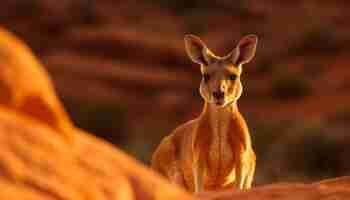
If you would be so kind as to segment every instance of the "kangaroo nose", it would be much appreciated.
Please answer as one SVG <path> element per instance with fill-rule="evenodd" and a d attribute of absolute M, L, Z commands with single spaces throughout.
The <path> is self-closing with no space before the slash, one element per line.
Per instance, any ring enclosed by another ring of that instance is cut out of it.
<path fill-rule="evenodd" d="M 224 92 L 220 91 L 217 91 L 213 92 L 213 94 L 214 98 L 219 99 L 225 98 L 224 97 Z"/>

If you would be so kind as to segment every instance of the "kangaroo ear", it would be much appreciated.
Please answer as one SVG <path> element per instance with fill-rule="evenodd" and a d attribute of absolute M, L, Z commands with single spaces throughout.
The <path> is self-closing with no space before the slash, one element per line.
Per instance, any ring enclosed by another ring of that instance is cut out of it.
<path fill-rule="evenodd" d="M 232 56 L 232 62 L 238 65 L 245 64 L 251 61 L 255 54 L 258 40 L 258 38 L 256 35 L 250 34 L 252 35 L 248 35 L 242 38 L 239 42 L 236 49 L 233 51 Z"/>
<path fill-rule="evenodd" d="M 187 34 L 189 35 L 185 35 L 184 39 L 185 43 L 185 47 L 187 54 L 193 62 L 203 65 L 207 65 L 211 63 L 213 61 L 214 57 L 212 53 L 210 51 L 202 41 L 199 37 L 193 35 Z"/>

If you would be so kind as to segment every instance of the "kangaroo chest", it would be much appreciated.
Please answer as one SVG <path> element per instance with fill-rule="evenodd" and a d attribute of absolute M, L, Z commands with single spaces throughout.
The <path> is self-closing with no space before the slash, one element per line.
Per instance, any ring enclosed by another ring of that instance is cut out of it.
<path fill-rule="evenodd" d="M 207 165 L 207 175 L 211 180 L 215 180 L 219 181 L 219 180 L 223 179 L 230 174 L 234 167 L 235 160 L 235 156 L 233 152 L 234 152 L 232 144 L 232 130 L 230 130 L 231 119 L 224 116 L 222 117 L 217 117 L 211 120 L 211 135 L 209 144 L 208 148 Z"/>
<path fill-rule="evenodd" d="M 235 169 L 240 159 L 240 155 L 243 146 L 242 129 L 239 119 L 237 117 L 238 113 L 235 113 L 231 110 L 223 110 L 211 109 L 210 106 L 198 121 L 198 126 L 195 130 L 194 137 L 192 141 L 193 153 L 192 161 L 188 163 L 188 167 L 192 163 L 200 163 L 204 168 L 203 181 L 205 188 L 214 188 L 232 183 L 235 179 Z"/>

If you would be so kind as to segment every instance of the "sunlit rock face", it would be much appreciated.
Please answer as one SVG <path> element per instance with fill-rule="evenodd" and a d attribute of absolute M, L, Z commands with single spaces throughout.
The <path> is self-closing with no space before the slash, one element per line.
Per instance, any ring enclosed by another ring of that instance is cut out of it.
<path fill-rule="evenodd" d="M 6 108 L 0 107 L 0 139 L 1 143 L 0 152 L 0 199 L 70 199 L 74 200 L 85 199 L 113 199 L 118 200 L 145 199 L 192 199 L 179 189 L 170 185 L 126 155 L 110 145 L 85 133 L 78 130 L 72 130 L 74 143 L 68 142 L 63 138 L 56 131 L 35 119 L 23 116 Z"/>
<path fill-rule="evenodd" d="M 50 79 L 45 69 L 36 58 L 25 44 L 10 33 L 0 27 L 0 104 L 17 111 L 22 114 L 32 117 L 50 126 L 56 130 L 64 132 L 69 131 L 72 126 L 71 122 L 62 105 L 57 97 Z"/>

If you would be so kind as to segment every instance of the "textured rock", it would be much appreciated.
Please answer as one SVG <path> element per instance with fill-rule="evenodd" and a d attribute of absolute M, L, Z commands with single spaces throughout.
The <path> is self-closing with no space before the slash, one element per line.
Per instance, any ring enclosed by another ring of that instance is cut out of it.
<path fill-rule="evenodd" d="M 34 56 L 26 45 L 11 34 L 5 30 L 0 28 L 0 104 L 17 111 L 25 115 L 33 117 L 50 126 L 56 130 L 61 131 L 63 136 L 65 132 L 70 130 L 73 125 L 61 103 L 58 99 L 54 91 L 54 88 L 46 71 Z"/>
<path fill-rule="evenodd" d="M 68 199 L 76 200 L 83 199 L 126 199 L 124 200 L 133 199 L 192 199 L 183 192 L 175 187 L 172 187 L 167 183 L 126 155 L 110 145 L 79 130 L 72 130 L 72 137 L 74 142 L 68 142 L 55 131 L 53 129 L 37 120 L 24 116 L 5 108 L 0 107 L 0 139 L 1 143 L 0 160 L 0 199 Z"/>
<path fill-rule="evenodd" d="M 305 200 L 345 200 L 350 199 L 350 177 L 341 177 L 339 178 L 326 180 L 316 183 L 309 184 L 295 183 L 284 183 L 274 184 L 258 187 L 246 192 L 229 191 L 213 192 L 209 192 L 198 195 L 201 199 L 206 200 L 231 200 L 235 199 L 256 200 Z"/>

